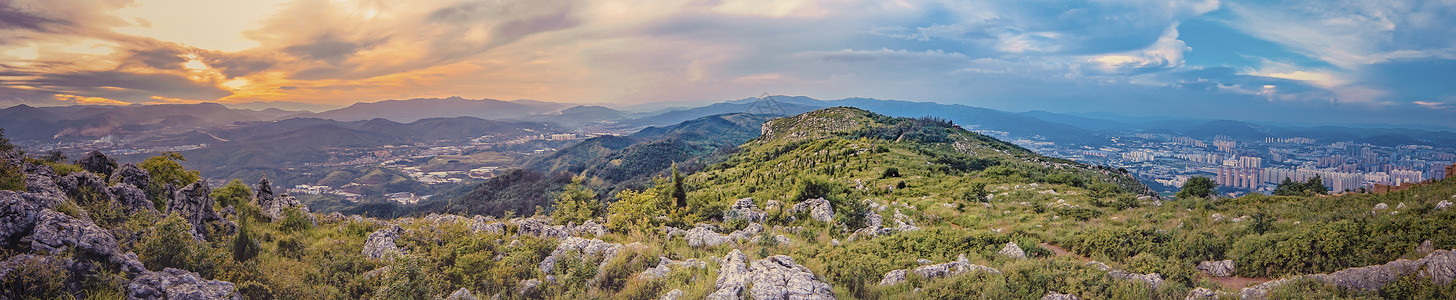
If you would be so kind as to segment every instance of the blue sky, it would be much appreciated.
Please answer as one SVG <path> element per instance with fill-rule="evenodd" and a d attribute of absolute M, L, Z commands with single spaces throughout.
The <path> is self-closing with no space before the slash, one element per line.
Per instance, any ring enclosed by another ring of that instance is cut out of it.
<path fill-rule="evenodd" d="M 282 101 L 335 104 L 405 98 L 455 96 L 593 103 L 695 102 L 749 97 L 765 92 L 829 99 L 863 97 L 963 104 L 1016 111 L 1103 112 L 1307 124 L 1391 124 L 1433 128 L 1456 128 L 1456 20 L 1456 1 L 876 1 L 842 0 L 487 1 L 269 0 L 238 2 L 142 0 L 132 1 L 14 0 L 0 2 L 0 105 L 25 103 L 35 105 Z"/>

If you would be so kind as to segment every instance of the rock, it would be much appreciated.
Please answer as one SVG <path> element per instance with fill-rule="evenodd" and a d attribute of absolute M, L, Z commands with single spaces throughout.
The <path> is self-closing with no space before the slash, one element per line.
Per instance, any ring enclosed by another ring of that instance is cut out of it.
<path fill-rule="evenodd" d="M 504 233 L 505 224 L 494 220 L 494 218 L 487 216 L 481 216 L 477 215 L 472 220 L 470 225 L 471 231 L 477 234 L 485 232 L 496 234 L 500 234 Z"/>
<path fill-rule="evenodd" d="M 776 255 L 750 263 L 753 275 L 750 292 L 754 299 L 834 299 L 834 294 L 829 284 L 816 279 L 814 274 L 807 268 L 794 262 L 793 258 L 783 255 Z"/>
<path fill-rule="evenodd" d="M 811 219 L 826 223 L 833 223 L 834 212 L 832 206 L 829 201 L 823 198 L 816 198 L 803 201 L 792 206 L 789 212 L 793 214 L 804 212 L 808 212 Z"/>
<path fill-rule="evenodd" d="M 117 167 L 116 160 L 103 154 L 98 150 L 94 150 L 86 156 L 78 160 L 77 163 L 81 168 L 92 173 L 110 176 Z"/>
<path fill-rule="evenodd" d="M 1384 210 L 1388 208 L 1388 205 L 1385 203 L 1379 203 L 1374 206 L 1373 210 Z"/>
<path fill-rule="evenodd" d="M 139 168 L 134 163 L 123 164 L 111 177 L 117 182 L 129 184 L 139 189 L 145 189 L 150 182 L 150 175 L 147 170 Z"/>
<path fill-rule="evenodd" d="M 706 297 L 706 299 L 740 299 L 739 295 L 747 282 L 753 277 L 749 266 L 747 256 L 737 249 L 734 250 L 725 256 L 721 264 L 719 273 L 716 283 L 717 290 Z"/>
<path fill-rule="evenodd" d="M 682 261 L 674 261 L 666 257 L 659 257 L 659 264 L 656 266 L 643 271 L 639 276 L 641 278 L 645 280 L 653 280 L 665 277 L 674 268 L 706 268 L 706 263 L 697 259 L 690 259 Z"/>
<path fill-rule="evenodd" d="M 1405 209 L 1406 207 L 1405 203 L 1403 202 L 1399 202 L 1396 208 L 1397 209 Z"/>
<path fill-rule="evenodd" d="M 682 236 L 686 237 L 688 231 L 678 228 L 664 225 L 661 230 L 666 239 L 670 240 L 674 237 L 678 236 Z"/>
<path fill-rule="evenodd" d="M 478 300 L 478 298 L 471 293 L 468 289 L 464 288 L 460 288 L 460 289 L 448 295 L 444 300 Z"/>
<path fill-rule="evenodd" d="M 39 212 L 31 237 L 31 250 L 39 253 L 51 255 L 60 255 L 70 250 L 91 257 L 96 257 L 120 267 L 124 272 L 137 273 L 146 271 L 134 253 L 122 253 L 117 242 L 110 232 L 101 228 L 88 220 L 76 218 L 47 209 Z"/>
<path fill-rule="evenodd" d="M 144 211 L 154 213 L 158 213 L 154 206 L 143 190 L 131 184 L 122 182 L 111 186 L 108 190 L 114 197 L 115 201 L 128 213 L 138 213 Z"/>
<path fill-rule="evenodd" d="M 727 221 L 732 220 L 744 220 L 750 222 L 763 222 L 766 216 L 766 214 L 755 205 L 752 198 L 743 198 L 735 201 L 734 205 L 723 211 L 723 220 Z"/>
<path fill-rule="evenodd" d="M 589 235 L 595 237 L 600 237 L 606 234 L 607 230 L 604 226 L 599 224 L 592 220 L 587 220 L 582 224 L 577 226 L 572 230 L 574 234 L 579 235 Z"/>
<path fill-rule="evenodd" d="M 1080 300 L 1080 298 L 1074 295 L 1067 294 L 1063 294 L 1052 291 L 1047 291 L 1049 292 L 1039 299 L 1044 300 Z"/>
<path fill-rule="evenodd" d="M 1115 269 L 1108 272 L 1108 276 L 1116 279 L 1140 281 L 1148 284 L 1150 289 L 1157 289 L 1160 287 L 1164 280 L 1159 273 L 1142 274 L 1134 273 Z"/>
<path fill-rule="evenodd" d="M 1197 266 L 1197 270 L 1208 275 L 1216 277 L 1229 277 L 1236 273 L 1236 268 L 1235 263 L 1231 260 L 1224 260 L 1220 261 L 1206 261 L 1200 262 Z"/>
<path fill-rule="evenodd" d="M 242 299 L 238 293 L 234 284 L 224 281 L 212 280 L 205 280 L 196 273 L 172 268 L 168 268 L 159 272 L 147 272 L 133 279 L 127 286 L 127 296 L 131 299 Z"/>
<path fill-rule="evenodd" d="M 266 175 L 262 175 L 255 189 L 255 195 L 254 202 L 261 207 L 265 207 L 269 206 L 275 197 L 271 183 L 266 177 Z"/>
<path fill-rule="evenodd" d="M 112 201 L 113 197 L 106 186 L 105 181 L 96 175 L 88 172 L 75 172 L 61 177 L 57 181 L 57 186 L 71 199 L 75 199 L 78 204 L 82 204 L 100 201 L 101 202 L 107 202 Z"/>
<path fill-rule="evenodd" d="M 565 258 L 569 255 L 578 253 L 583 260 L 590 260 L 602 267 L 619 253 L 625 247 L 621 244 L 609 243 L 596 239 L 586 239 L 575 237 L 567 237 L 562 239 L 555 249 L 539 265 L 541 272 L 549 274 L 554 270 L 555 262 Z"/>
<path fill-rule="evenodd" d="M 40 196 L 30 193 L 18 193 L 7 190 L 0 190 L 0 245 L 8 246 L 12 239 L 18 239 L 28 234 L 32 231 L 42 209 L 49 206 L 29 199 L 25 196 Z M 63 200 L 50 199 L 43 202 L 58 202 Z"/>
<path fill-rule="evenodd" d="M 523 235 L 530 235 L 542 238 L 548 238 L 557 239 L 567 237 L 571 235 L 569 231 L 562 225 L 551 225 L 551 219 L 544 217 L 533 217 L 529 218 L 521 218 L 509 220 L 508 222 L 517 226 L 517 233 Z"/>
<path fill-rule="evenodd" d="M 287 209 L 292 208 L 297 209 L 315 225 L 317 225 L 317 219 L 311 213 L 308 207 L 299 202 L 296 198 L 286 194 L 274 198 L 273 200 L 267 202 L 261 206 L 263 213 L 276 221 L 285 218 Z"/>
<path fill-rule="evenodd" d="M 1454 204 L 1450 201 L 1447 200 L 1443 200 L 1439 202 L 1438 203 L 1435 207 L 1438 210 L 1444 210 L 1449 208 Z"/>
<path fill-rule="evenodd" d="M 1311 279 L 1346 289 L 1356 289 L 1366 291 L 1375 291 L 1404 276 L 1415 274 L 1418 278 L 1427 279 L 1438 285 L 1444 285 L 1456 280 L 1456 252 L 1448 250 L 1436 250 L 1423 258 L 1416 260 L 1408 260 L 1402 259 L 1379 265 L 1351 268 L 1328 274 L 1317 274 L 1300 276 L 1266 283 L 1251 287 L 1244 288 L 1240 292 L 1242 299 L 1265 299 L 1270 290 L 1298 279 Z"/>
<path fill-rule="evenodd" d="M 33 193 L 56 197 L 63 197 L 64 195 L 55 182 L 58 178 L 53 169 L 48 166 L 41 164 L 25 164 L 24 169 L 27 191 Z"/>
<path fill-rule="evenodd" d="M 382 259 L 388 259 L 392 261 L 392 255 L 396 255 L 403 254 L 403 250 L 398 247 L 395 241 L 399 236 L 403 229 L 393 224 L 386 227 L 376 230 L 369 235 L 363 247 L 362 253 L 366 258 L 374 261 L 378 261 Z"/>
<path fill-rule="evenodd" d="M 933 261 L 926 259 L 922 259 L 924 258 L 920 259 L 917 259 L 917 264 L 922 265 L 926 265 L 933 264 Z"/>
<path fill-rule="evenodd" d="M 676 300 L 682 297 L 684 293 L 682 290 L 678 289 L 674 289 L 663 295 L 660 299 L 661 300 Z"/>
<path fill-rule="evenodd" d="M 714 232 L 715 226 L 708 224 L 699 224 L 694 228 L 685 232 L 685 238 L 687 239 L 689 246 L 695 247 L 704 246 L 715 246 L 727 243 L 747 240 L 763 232 L 764 228 L 761 223 L 751 223 L 747 227 L 725 235 Z"/>
<path fill-rule="evenodd" d="M 528 279 L 520 282 L 516 292 L 518 296 L 529 298 L 539 298 L 540 288 L 542 281 L 535 279 Z"/>
<path fill-rule="evenodd" d="M 764 210 L 767 211 L 772 211 L 779 210 L 782 206 L 782 202 L 781 202 L 777 200 L 769 200 L 765 202 Z"/>
<path fill-rule="evenodd" d="M 882 285 L 892 285 L 902 283 L 907 280 L 906 275 L 907 274 L 906 270 L 900 269 L 896 269 L 888 272 L 883 276 L 881 281 L 877 284 Z"/>
<path fill-rule="evenodd" d="M 1213 290 L 1201 287 L 1191 290 L 1184 300 L 1211 300 L 1218 299 L 1219 297 L 1218 293 Z"/>
<path fill-rule="evenodd" d="M 773 239 L 777 245 L 782 246 L 792 246 L 793 244 L 792 240 L 783 235 L 774 235 Z"/>
<path fill-rule="evenodd" d="M 929 264 L 921 266 L 908 270 L 921 277 L 926 278 L 938 278 L 962 274 L 969 272 L 984 272 L 1000 274 L 1000 270 L 980 265 L 970 264 L 962 253 L 956 261 L 939 264 Z M 892 270 L 884 275 L 878 285 L 892 285 L 902 283 L 906 280 L 907 270 Z"/>
<path fill-rule="evenodd" d="M 210 196 L 211 190 L 205 179 L 199 179 L 198 181 L 176 191 L 172 200 L 168 203 L 167 214 L 177 213 L 188 221 L 198 233 L 209 239 L 218 238 L 213 236 L 206 236 L 210 234 L 219 233 L 223 236 L 232 235 L 237 225 L 223 219 L 213 210 L 214 200 Z"/>
<path fill-rule="evenodd" d="M 1004 256 L 1017 259 L 1026 258 L 1025 252 L 1014 242 L 1008 242 L 998 254 Z"/>

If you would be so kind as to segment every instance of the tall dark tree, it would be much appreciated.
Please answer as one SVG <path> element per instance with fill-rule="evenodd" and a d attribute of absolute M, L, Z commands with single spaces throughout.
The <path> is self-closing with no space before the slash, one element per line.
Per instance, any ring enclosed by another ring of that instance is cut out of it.
<path fill-rule="evenodd" d="M 1176 198 L 1183 199 L 1198 197 L 1206 198 L 1212 196 L 1217 185 L 1209 177 L 1197 176 L 1191 178 L 1185 183 L 1180 191 L 1176 194 Z"/>
<path fill-rule="evenodd" d="M 671 191 L 670 195 L 674 200 L 675 207 L 687 207 L 686 195 L 686 191 L 683 185 L 683 177 L 679 171 L 675 162 L 671 166 Z"/>
<path fill-rule="evenodd" d="M 1304 185 L 1305 190 L 1307 195 L 1321 195 L 1328 194 L 1328 188 L 1323 182 L 1322 178 L 1318 174 L 1316 176 L 1307 180 Z"/>

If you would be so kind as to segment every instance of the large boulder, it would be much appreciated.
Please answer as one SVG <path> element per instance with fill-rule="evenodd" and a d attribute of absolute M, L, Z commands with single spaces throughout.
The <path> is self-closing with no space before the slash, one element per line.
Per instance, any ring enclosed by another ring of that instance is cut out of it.
<path fill-rule="evenodd" d="M 737 230 L 725 235 L 715 232 L 716 226 L 708 224 L 699 224 L 694 228 L 685 232 L 685 238 L 688 242 L 689 246 L 695 247 L 706 246 L 715 246 L 728 243 L 733 243 L 748 240 L 761 233 L 766 229 L 761 224 L 757 223 L 752 223 L 743 229 Z"/>
<path fill-rule="evenodd" d="M 403 254 L 403 250 L 398 247 L 395 240 L 399 239 L 402 229 L 398 226 L 394 225 L 390 225 L 372 232 L 367 238 L 363 248 L 362 253 L 367 259 L 375 261 L 388 259 L 392 260 L 393 255 Z"/>
<path fill-rule="evenodd" d="M 464 288 L 460 288 L 460 289 L 448 295 L 444 300 L 478 300 L 478 298 L 471 293 L 468 289 Z"/>
<path fill-rule="evenodd" d="M 198 233 L 209 240 L 233 234 L 236 229 L 236 224 L 221 218 L 213 209 L 215 201 L 210 195 L 211 189 L 205 179 L 199 179 L 197 182 L 190 184 L 174 193 L 173 199 L 168 203 L 167 214 L 177 213 L 188 221 Z"/>
<path fill-rule="evenodd" d="M 123 164 L 112 176 L 112 177 L 116 182 L 129 184 L 141 189 L 145 189 L 148 185 L 150 181 L 150 175 L 148 171 L 139 167 L 132 163 Z"/>
<path fill-rule="evenodd" d="M 45 195 L 53 197 L 63 197 L 65 196 L 56 184 L 55 181 L 59 178 L 53 169 L 47 165 L 26 163 L 24 166 L 24 170 L 27 192 Z"/>
<path fill-rule="evenodd" d="M 672 269 L 689 268 L 705 268 L 707 264 L 701 260 L 695 259 L 689 259 L 681 261 L 675 261 L 665 257 L 659 257 L 659 263 L 657 266 L 648 269 L 639 274 L 639 278 L 646 280 L 653 280 L 665 277 Z"/>
<path fill-rule="evenodd" d="M 304 205 L 295 198 L 287 194 L 284 194 L 273 199 L 274 200 L 268 201 L 266 205 L 261 207 L 264 214 L 275 220 L 280 220 L 286 217 L 286 210 L 292 208 L 297 209 L 301 212 L 314 223 L 318 222 L 312 215 L 308 207 Z"/>
<path fill-rule="evenodd" d="M 1026 258 L 1026 255 L 1023 249 L 1022 249 L 1014 242 L 1008 242 L 998 254 L 1006 257 L 1013 258 Z"/>
<path fill-rule="evenodd" d="M 1311 279 L 1342 288 L 1369 291 L 1375 291 L 1404 276 L 1414 274 L 1423 279 L 1429 280 L 1438 285 L 1444 285 L 1456 280 L 1456 252 L 1449 250 L 1437 250 L 1423 258 L 1416 260 L 1410 260 L 1400 259 L 1386 264 L 1346 269 L 1328 274 L 1313 274 L 1264 283 L 1256 286 L 1244 288 L 1240 292 L 1242 299 L 1265 299 L 1268 292 L 1276 287 L 1301 279 Z"/>
<path fill-rule="evenodd" d="M 31 193 L 19 193 L 7 190 L 0 190 L 0 246 L 7 246 L 13 241 L 29 234 L 38 220 L 42 210 L 64 200 Z"/>
<path fill-rule="evenodd" d="M 716 284 L 717 290 L 706 297 L 708 299 L 740 299 L 740 295 L 746 287 L 751 287 L 749 291 L 753 299 L 834 299 L 834 295 L 829 284 L 820 280 L 807 268 L 794 262 L 792 258 L 782 255 L 773 256 L 755 261 L 749 262 L 747 256 L 736 248 L 723 259 Z"/>
<path fill-rule="evenodd" d="M 88 220 L 76 218 L 47 209 L 38 213 L 36 222 L 30 239 L 32 251 L 50 255 L 60 255 L 71 250 L 84 257 L 114 264 L 120 267 L 122 271 L 130 273 L 145 272 L 144 268 L 135 254 L 131 253 L 123 253 L 118 246 L 117 242 L 110 232 L 101 228 Z"/>
<path fill-rule="evenodd" d="M 550 255 L 544 259 L 539 265 L 541 272 L 549 274 L 554 270 L 556 262 L 567 257 L 569 255 L 579 255 L 583 259 L 590 259 L 595 263 L 599 263 L 599 268 L 602 267 L 624 249 L 623 244 L 609 243 L 596 239 L 586 239 L 575 237 L 567 237 L 560 240 L 560 242 Z"/>
<path fill-rule="evenodd" d="M 73 172 L 73 173 L 61 176 L 57 182 L 58 187 L 65 193 L 67 197 L 74 199 L 79 203 L 88 203 L 96 201 L 109 202 L 114 198 L 110 193 L 104 180 L 92 173 L 86 172 Z"/>
<path fill-rule="evenodd" d="M 563 225 L 551 225 L 552 221 L 546 217 L 533 217 L 529 218 L 522 218 L 512 219 L 507 222 L 517 226 L 517 233 L 523 235 L 529 235 L 541 238 L 548 238 L 557 239 L 571 236 L 570 231 Z"/>
<path fill-rule="evenodd" d="M 723 220 L 727 221 L 734 220 L 742 220 L 750 222 L 764 222 L 766 214 L 755 205 L 752 198 L 743 198 L 735 201 L 733 205 L 722 212 Z"/>
<path fill-rule="evenodd" d="M 481 234 L 482 233 L 503 234 L 506 224 L 502 222 L 496 221 L 493 217 L 476 215 L 472 219 L 470 223 L 470 227 L 473 233 Z"/>
<path fill-rule="evenodd" d="M 94 150 L 86 156 L 78 160 L 77 164 L 83 169 L 96 174 L 100 174 L 110 176 L 117 167 L 117 163 L 116 160 L 103 154 L 103 153 L 97 150 Z"/>
<path fill-rule="evenodd" d="M 265 207 L 271 204 L 275 196 L 271 182 L 265 176 L 261 176 L 260 180 L 255 189 L 255 194 L 254 201 L 261 207 Z"/>
<path fill-rule="evenodd" d="M 137 187 L 127 183 L 118 183 L 107 189 L 118 204 L 129 213 L 136 213 L 144 211 L 153 213 L 157 213 L 153 204 L 147 196 L 144 191 Z"/>
<path fill-rule="evenodd" d="M 1206 261 L 1200 262 L 1197 266 L 1197 270 L 1208 275 L 1216 277 L 1228 277 L 1233 276 L 1236 272 L 1236 268 L 1235 263 L 1231 260 L 1223 260 L 1221 261 Z"/>
<path fill-rule="evenodd" d="M 803 212 L 808 212 L 811 219 L 826 223 L 833 223 L 834 213 L 833 208 L 830 202 L 823 198 L 816 198 L 803 201 L 792 206 L 789 212 L 795 214 Z"/>
<path fill-rule="evenodd" d="M 159 272 L 147 272 L 133 279 L 127 287 L 127 296 L 131 299 L 158 299 L 184 300 L 221 299 L 242 299 L 234 285 L 230 282 L 215 280 L 206 280 L 196 273 L 172 268 L 167 268 Z"/>

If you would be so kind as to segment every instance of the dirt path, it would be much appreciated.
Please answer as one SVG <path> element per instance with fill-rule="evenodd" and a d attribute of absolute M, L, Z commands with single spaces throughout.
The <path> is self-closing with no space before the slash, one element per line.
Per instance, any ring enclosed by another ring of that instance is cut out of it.
<path fill-rule="evenodd" d="M 1200 273 L 1198 278 L 1206 279 L 1232 291 L 1237 291 L 1241 288 L 1264 283 L 1275 279 L 1269 278 L 1228 277 L 1213 277 Z M 1039 246 L 1051 250 L 1055 255 L 1060 256 L 1072 257 L 1084 262 L 1088 262 L 1093 260 L 1080 255 L 1058 246 L 1046 243 L 1040 243 Z"/>

